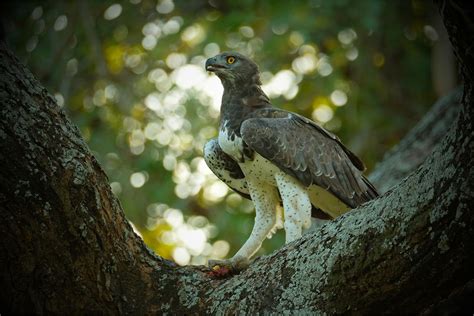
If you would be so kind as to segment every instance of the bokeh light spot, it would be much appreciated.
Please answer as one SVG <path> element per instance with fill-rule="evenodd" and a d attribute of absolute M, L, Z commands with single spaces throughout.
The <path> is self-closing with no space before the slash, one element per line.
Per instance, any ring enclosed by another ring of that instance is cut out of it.
<path fill-rule="evenodd" d="M 286 99 L 291 99 L 295 97 L 298 91 L 297 83 L 297 79 L 295 73 L 290 70 L 280 70 L 276 75 L 272 77 L 268 83 L 263 85 L 262 88 L 265 92 L 270 98 L 279 96 L 284 95 Z"/>
<path fill-rule="evenodd" d="M 326 76 L 330 75 L 333 71 L 333 69 L 331 65 L 328 61 L 326 57 L 324 57 L 320 59 L 317 64 L 317 70 L 321 76 L 325 77 Z"/>
<path fill-rule="evenodd" d="M 330 98 L 332 103 L 337 106 L 342 106 L 346 104 L 347 102 L 347 97 L 346 93 L 340 90 L 335 90 L 331 93 Z"/>
<path fill-rule="evenodd" d="M 131 185 L 135 188 L 139 188 L 143 186 L 144 185 L 146 181 L 146 177 L 144 173 L 142 172 L 134 172 L 130 177 L 130 181 Z"/>
<path fill-rule="evenodd" d="M 338 34 L 338 40 L 343 44 L 347 45 L 352 43 L 357 37 L 357 33 L 351 28 L 340 31 Z"/>
<path fill-rule="evenodd" d="M 147 35 L 143 38 L 142 43 L 143 49 L 150 50 L 154 49 L 157 43 L 157 38 L 151 35 Z"/>
<path fill-rule="evenodd" d="M 37 6 L 32 12 L 31 14 L 31 18 L 35 20 L 37 20 L 41 18 L 43 14 L 43 8 L 41 6 Z"/>
<path fill-rule="evenodd" d="M 53 27 L 55 31 L 60 31 L 66 28 L 68 23 L 68 20 L 66 15 L 60 15 L 55 21 L 54 25 Z"/>
<path fill-rule="evenodd" d="M 334 113 L 332 109 L 327 105 L 326 104 L 322 104 L 313 111 L 312 116 L 315 121 L 318 121 L 322 123 L 325 123 L 329 121 L 333 118 Z"/>
<path fill-rule="evenodd" d="M 59 93 L 55 93 L 54 96 L 58 105 L 58 106 L 63 107 L 64 105 L 64 98 L 62 94 L 58 92 Z"/>
<path fill-rule="evenodd" d="M 357 59 L 359 52 L 358 54 L 358 49 L 354 47 L 353 47 L 347 51 L 346 54 L 346 58 L 351 61 L 355 61 L 353 60 Z"/>
<path fill-rule="evenodd" d="M 308 53 L 293 60 L 292 65 L 292 69 L 297 73 L 303 74 L 307 74 L 315 70 L 316 69 L 317 59 L 315 55 L 313 54 Z"/>
<path fill-rule="evenodd" d="M 167 14 L 172 12 L 175 6 L 172 0 L 162 0 L 157 4 L 156 9 L 157 11 L 162 14 Z"/>
<path fill-rule="evenodd" d="M 223 240 L 218 240 L 214 242 L 213 247 L 213 251 L 211 255 L 211 257 L 216 258 L 224 258 L 228 253 L 230 249 L 230 246 L 228 242 Z"/>
<path fill-rule="evenodd" d="M 121 15 L 122 11 L 122 6 L 119 4 L 117 3 L 110 6 L 105 10 L 104 14 L 104 18 L 107 20 L 112 20 L 119 17 Z"/>
<path fill-rule="evenodd" d="M 173 227 L 178 227 L 182 225 L 184 221 L 184 218 L 181 210 L 173 208 L 168 208 L 164 213 L 164 218 L 167 222 L 167 223 Z"/>
<path fill-rule="evenodd" d="M 205 38 L 205 32 L 203 28 L 200 24 L 193 24 L 185 29 L 182 33 L 181 35 L 181 39 L 191 46 L 194 46 L 202 42 Z"/>
<path fill-rule="evenodd" d="M 218 44 L 214 43 L 208 43 L 204 48 L 204 53 L 206 57 L 212 57 L 218 54 L 220 50 L 220 48 Z"/>
<path fill-rule="evenodd" d="M 239 32 L 245 37 L 250 38 L 254 37 L 254 30 L 249 26 L 242 26 L 239 28 Z"/>
<path fill-rule="evenodd" d="M 120 195 L 122 191 L 122 187 L 120 183 L 118 182 L 111 182 L 110 184 L 112 192 L 116 195 Z"/>
<path fill-rule="evenodd" d="M 175 262 L 180 265 L 185 265 L 189 264 L 191 257 L 188 251 L 188 250 L 183 247 L 177 247 L 173 250 L 173 254 L 172 255 Z"/>
<path fill-rule="evenodd" d="M 211 185 L 205 187 L 204 192 L 204 198 L 209 201 L 213 202 L 217 202 L 222 200 L 224 198 L 228 191 L 228 189 L 227 185 L 219 180 L 215 180 Z"/>
<path fill-rule="evenodd" d="M 171 69 L 175 69 L 185 64 L 187 60 L 186 56 L 184 54 L 176 53 L 172 53 L 167 56 L 166 61 L 167 66 L 171 68 Z"/>

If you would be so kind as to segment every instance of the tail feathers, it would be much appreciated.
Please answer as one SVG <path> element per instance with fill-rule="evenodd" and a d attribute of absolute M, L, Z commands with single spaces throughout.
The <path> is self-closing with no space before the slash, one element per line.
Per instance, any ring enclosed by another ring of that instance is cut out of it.
<path fill-rule="evenodd" d="M 371 182 L 364 176 L 362 176 L 362 179 L 365 184 L 366 184 L 367 188 L 366 195 L 368 199 L 369 200 L 373 199 L 379 196 L 379 194 L 377 190 Z"/>
<path fill-rule="evenodd" d="M 312 208 L 311 217 L 326 220 L 334 219 L 343 214 L 358 206 L 375 198 L 379 196 L 379 194 L 377 190 L 374 186 L 366 177 L 362 175 L 362 180 L 365 185 L 365 190 L 360 194 L 355 194 L 352 198 L 348 200 L 351 203 L 349 204 L 340 200 L 341 205 L 347 204 L 346 206 L 339 209 L 333 209 L 330 213 L 329 210 L 324 211 L 312 204 Z M 362 185 L 360 188 L 362 189 Z"/>

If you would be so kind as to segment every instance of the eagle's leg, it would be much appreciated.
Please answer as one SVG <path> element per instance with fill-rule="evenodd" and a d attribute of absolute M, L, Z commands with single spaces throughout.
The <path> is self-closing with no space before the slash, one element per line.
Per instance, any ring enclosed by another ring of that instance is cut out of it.
<path fill-rule="evenodd" d="M 276 223 L 276 208 L 279 203 L 278 194 L 274 187 L 258 181 L 248 181 L 248 186 L 252 199 L 255 204 L 256 215 L 253 229 L 250 236 L 234 257 L 242 257 L 249 258 L 255 254 L 261 246 L 262 243 L 266 238 Z"/>
<path fill-rule="evenodd" d="M 248 181 L 248 187 L 253 201 L 255 205 L 256 213 L 254 226 L 248 239 L 235 255 L 231 259 L 225 260 L 210 260 L 208 265 L 212 267 L 217 265 L 230 267 L 235 270 L 240 270 L 248 266 L 249 260 L 258 250 L 263 242 L 270 232 L 275 226 L 277 217 L 276 208 L 279 203 L 278 193 L 275 187 L 269 185 L 259 181 Z"/>
<path fill-rule="evenodd" d="M 311 204 L 310 199 L 304 187 L 294 178 L 284 173 L 279 173 L 274 176 L 277 183 L 283 203 L 284 213 L 284 225 L 286 237 L 286 243 L 292 242 L 296 239 L 301 237 L 303 229 L 308 229 L 311 225 Z"/>

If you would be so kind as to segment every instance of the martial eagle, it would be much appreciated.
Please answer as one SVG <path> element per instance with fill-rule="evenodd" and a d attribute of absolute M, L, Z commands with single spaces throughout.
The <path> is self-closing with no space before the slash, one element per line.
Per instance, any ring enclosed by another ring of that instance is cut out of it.
<path fill-rule="evenodd" d="M 225 52 L 206 60 L 206 70 L 213 72 L 220 78 L 224 88 L 221 107 L 220 126 L 218 138 L 210 140 L 204 147 L 204 157 L 207 164 L 217 177 L 238 193 L 252 200 L 255 205 L 256 214 L 254 226 L 250 236 L 241 248 L 230 260 L 210 261 L 210 265 L 226 266 L 238 270 L 248 265 L 249 259 L 260 247 L 265 238 L 274 230 L 277 222 L 277 207 L 283 206 L 286 244 L 302 236 L 302 230 L 310 228 L 312 216 L 323 219 L 332 219 L 365 202 L 375 198 L 378 194 L 375 188 L 363 175 L 365 168 L 361 160 L 341 143 L 337 137 L 314 122 L 300 115 L 273 107 L 266 94 L 262 91 L 258 67 L 253 61 L 241 54 L 233 52 Z"/>

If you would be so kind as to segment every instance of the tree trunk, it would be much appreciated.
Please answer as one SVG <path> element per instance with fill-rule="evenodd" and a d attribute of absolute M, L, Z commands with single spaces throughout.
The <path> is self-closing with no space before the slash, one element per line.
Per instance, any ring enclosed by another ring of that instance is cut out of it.
<path fill-rule="evenodd" d="M 392 187 L 384 195 L 325 225 L 317 232 L 309 234 L 268 256 L 257 258 L 246 271 L 226 279 L 212 279 L 203 267 L 180 267 L 151 253 L 133 231 L 125 218 L 119 202 L 112 194 L 105 174 L 74 127 L 48 93 L 1 43 L 0 50 L 0 149 L 0 223 L 2 255 L 0 259 L 1 312 L 73 313 L 138 314 L 162 312 L 177 314 L 294 313 L 404 313 L 472 311 L 471 298 L 474 286 L 474 218 L 471 213 L 474 171 L 473 152 L 473 56 L 469 49 L 473 43 L 472 18 L 462 7 L 470 5 L 452 1 L 439 4 L 463 74 L 464 86 L 460 114 L 442 139 L 423 147 L 426 156 L 391 176 L 397 179 L 385 188 Z M 390 174 L 403 159 L 412 159 L 413 155 L 396 153 L 411 150 L 407 140 L 387 158 L 385 173 Z M 380 171 L 379 184 L 389 180 Z M 413 139 L 433 133 L 414 133 Z M 439 140 L 445 129 L 441 129 L 435 138 Z"/>

